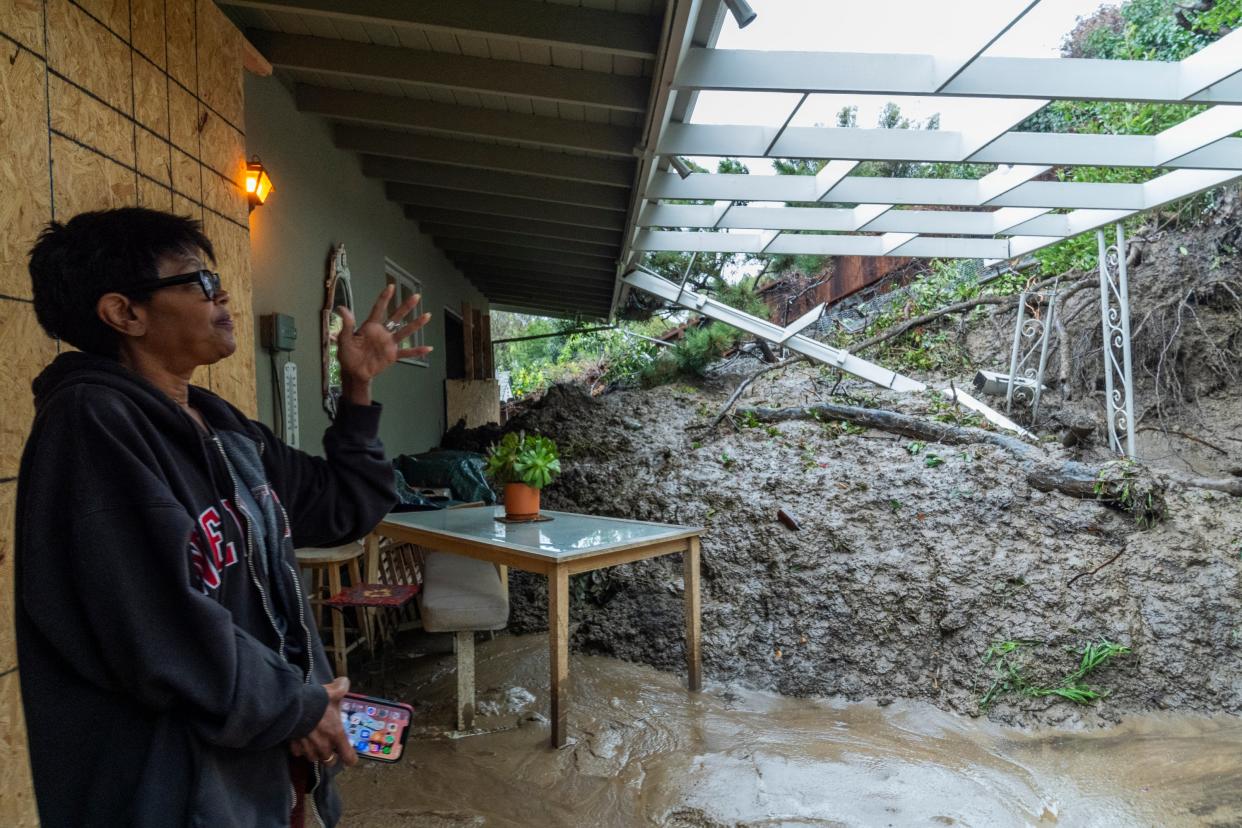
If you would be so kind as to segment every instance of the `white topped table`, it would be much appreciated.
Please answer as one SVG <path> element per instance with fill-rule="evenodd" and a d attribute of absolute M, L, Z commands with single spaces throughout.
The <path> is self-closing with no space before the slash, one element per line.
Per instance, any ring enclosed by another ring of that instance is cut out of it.
<path fill-rule="evenodd" d="M 480 507 L 390 514 L 375 530 L 375 534 L 445 552 L 454 553 L 544 575 L 548 580 L 552 744 L 557 747 L 565 745 L 567 707 L 569 611 L 568 576 L 672 553 L 683 553 L 688 686 L 691 691 L 701 690 L 700 639 L 700 528 L 549 511 L 540 512 L 553 520 L 527 523 L 506 523 L 495 519 L 504 515 L 503 507 Z M 375 549 L 374 534 L 368 546 Z"/>

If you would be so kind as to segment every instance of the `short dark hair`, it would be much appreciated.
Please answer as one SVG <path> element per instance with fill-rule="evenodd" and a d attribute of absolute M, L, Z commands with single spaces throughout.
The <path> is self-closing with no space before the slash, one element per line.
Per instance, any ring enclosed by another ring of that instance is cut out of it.
<path fill-rule="evenodd" d="M 128 207 L 78 214 L 65 223 L 53 221 L 44 228 L 30 252 L 29 270 L 32 282 L 35 314 L 40 324 L 50 336 L 64 340 L 82 351 L 116 357 L 120 336 L 97 316 L 96 305 L 104 294 L 157 278 L 157 262 L 164 254 L 201 250 L 215 264 L 214 248 L 197 220 L 145 208 Z M 136 301 L 146 301 L 150 292 L 130 294 Z"/>

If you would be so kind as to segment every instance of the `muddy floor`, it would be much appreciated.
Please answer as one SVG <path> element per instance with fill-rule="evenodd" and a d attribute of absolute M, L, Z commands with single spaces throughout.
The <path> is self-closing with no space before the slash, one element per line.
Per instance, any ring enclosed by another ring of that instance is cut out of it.
<path fill-rule="evenodd" d="M 918 825 L 1019 826 L 1221 826 L 1242 824 L 1242 726 L 1236 718 L 1165 714 L 1134 715 L 1112 730 L 1020 730 L 944 712 L 926 703 L 898 701 L 884 707 L 822 698 L 797 699 L 710 682 L 703 693 L 688 694 L 679 675 L 613 659 L 575 655 L 571 664 L 570 745 L 558 751 L 547 746 L 547 636 L 538 634 L 481 641 L 477 649 L 479 700 L 484 711 L 475 734 L 457 739 L 446 731 L 452 721 L 453 659 L 448 655 L 396 659 L 388 692 L 417 706 L 418 726 L 401 765 L 362 764 L 341 776 L 346 828 L 493 826 L 668 826 L 672 828 L 722 828 L 726 826 L 895 826 Z"/>

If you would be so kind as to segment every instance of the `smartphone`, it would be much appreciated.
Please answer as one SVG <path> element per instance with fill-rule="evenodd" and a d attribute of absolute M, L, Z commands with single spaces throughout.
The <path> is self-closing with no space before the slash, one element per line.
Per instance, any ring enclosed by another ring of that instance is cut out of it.
<path fill-rule="evenodd" d="M 351 693 L 347 693 L 341 703 L 342 722 L 347 736 L 360 758 L 391 763 L 399 761 L 403 754 L 414 710 L 409 704 Z"/>

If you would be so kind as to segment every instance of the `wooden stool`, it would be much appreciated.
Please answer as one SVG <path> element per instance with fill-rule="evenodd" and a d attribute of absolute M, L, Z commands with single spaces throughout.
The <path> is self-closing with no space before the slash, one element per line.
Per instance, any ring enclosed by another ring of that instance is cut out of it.
<path fill-rule="evenodd" d="M 294 551 L 300 568 L 310 571 L 312 578 L 312 597 L 309 602 L 316 610 L 316 617 L 320 627 L 324 625 L 322 612 L 325 601 L 323 595 L 325 587 L 324 578 L 326 573 L 326 587 L 328 596 L 335 596 L 343 590 L 342 571 L 347 569 L 351 586 L 363 583 L 360 565 L 365 548 L 357 542 L 334 548 L 302 548 Z M 343 612 L 331 612 L 332 644 L 326 647 L 333 654 L 336 677 L 347 675 L 347 654 L 360 644 L 365 643 L 371 648 L 366 612 L 363 607 L 355 607 L 358 639 L 351 644 L 347 643 Z"/>

